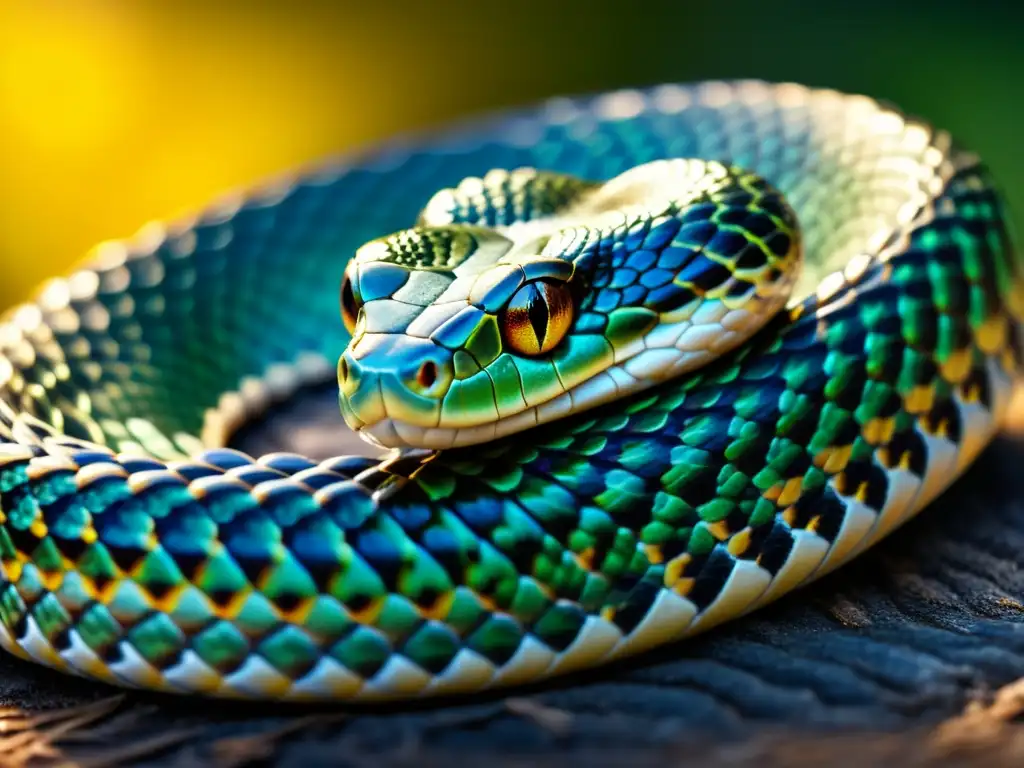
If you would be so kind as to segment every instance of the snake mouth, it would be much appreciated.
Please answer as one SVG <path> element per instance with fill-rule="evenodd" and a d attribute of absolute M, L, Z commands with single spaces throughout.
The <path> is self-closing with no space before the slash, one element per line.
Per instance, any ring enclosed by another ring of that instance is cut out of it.
<path fill-rule="evenodd" d="M 460 425 L 414 423 L 395 416 L 393 406 L 405 404 L 387 396 L 387 391 L 378 390 L 381 417 L 364 422 L 343 399 L 343 414 L 349 426 L 366 441 L 383 448 L 417 448 L 437 450 L 466 447 L 502 438 L 573 415 L 655 386 L 663 382 L 672 366 L 668 355 L 659 355 L 659 366 L 653 366 L 654 356 L 649 356 L 640 363 L 648 369 L 642 370 L 634 363 L 644 355 L 642 351 L 622 363 L 600 371 L 581 383 L 545 401 L 505 416 L 483 422 Z M 680 362 L 679 353 L 674 351 L 672 363 Z"/>

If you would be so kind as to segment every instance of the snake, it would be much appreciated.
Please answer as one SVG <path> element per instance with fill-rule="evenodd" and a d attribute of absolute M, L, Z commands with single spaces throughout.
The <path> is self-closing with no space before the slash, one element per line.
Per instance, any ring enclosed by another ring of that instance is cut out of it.
<path fill-rule="evenodd" d="M 0 321 L 0 645 L 15 657 L 120 687 L 230 699 L 365 702 L 470 696 L 601 671 L 611 663 L 678 642 L 757 610 L 857 557 L 926 507 L 972 464 L 1000 429 L 1022 368 L 1024 274 L 1000 192 L 983 162 L 944 131 L 871 97 L 788 83 L 712 81 L 557 98 L 383 143 L 220 198 L 187 218 L 144 225 L 134 236 L 97 245 L 77 269 L 49 281 Z M 240 430 L 315 386 L 337 387 L 338 409 L 324 428 L 361 446 L 345 455 L 247 454 L 233 447 Z"/>

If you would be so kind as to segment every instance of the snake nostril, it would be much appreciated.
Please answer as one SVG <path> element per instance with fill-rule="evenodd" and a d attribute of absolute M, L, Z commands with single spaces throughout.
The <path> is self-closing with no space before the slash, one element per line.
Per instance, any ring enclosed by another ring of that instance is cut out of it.
<path fill-rule="evenodd" d="M 435 363 L 431 361 L 427 361 L 418 369 L 416 380 L 419 386 L 424 389 L 430 389 L 437 380 L 437 368 Z"/>
<path fill-rule="evenodd" d="M 343 357 L 341 360 L 339 368 L 340 377 L 342 382 L 346 382 L 348 380 L 350 371 L 349 370 L 349 365 L 347 359 Z"/>

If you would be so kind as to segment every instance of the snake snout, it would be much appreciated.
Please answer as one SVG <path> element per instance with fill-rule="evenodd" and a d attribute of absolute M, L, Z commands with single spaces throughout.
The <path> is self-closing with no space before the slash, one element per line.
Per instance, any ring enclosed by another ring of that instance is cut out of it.
<path fill-rule="evenodd" d="M 344 352 L 338 365 L 338 378 L 343 411 L 355 427 L 370 426 L 386 418 L 424 428 L 436 425 L 442 402 L 454 379 L 453 353 L 430 340 L 398 335 L 382 336 L 366 344 L 365 339 Z"/>

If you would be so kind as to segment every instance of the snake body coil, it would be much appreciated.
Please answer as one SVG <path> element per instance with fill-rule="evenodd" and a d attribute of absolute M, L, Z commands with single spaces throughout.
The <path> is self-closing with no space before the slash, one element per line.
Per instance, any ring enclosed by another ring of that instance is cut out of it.
<path fill-rule="evenodd" d="M 23 658 L 113 684 L 226 697 L 365 700 L 463 693 L 524 683 L 598 665 L 698 632 L 757 608 L 848 561 L 914 515 L 966 469 L 999 428 L 1020 370 L 1024 269 L 1010 242 L 999 199 L 983 166 L 943 133 L 868 99 L 790 85 L 703 83 L 559 101 L 405 146 L 396 146 L 210 208 L 188 223 L 147 226 L 132 242 L 104 244 L 81 272 L 52 282 L 0 324 L 0 646 Z M 413 446 L 382 459 L 350 456 L 318 461 L 288 453 L 252 458 L 224 447 L 236 427 L 306 381 L 331 376 L 338 361 L 344 420 L 383 445 Z M 346 277 L 341 299 L 352 338 L 338 322 L 336 286 Z"/>

